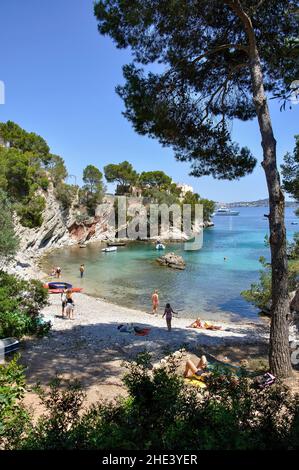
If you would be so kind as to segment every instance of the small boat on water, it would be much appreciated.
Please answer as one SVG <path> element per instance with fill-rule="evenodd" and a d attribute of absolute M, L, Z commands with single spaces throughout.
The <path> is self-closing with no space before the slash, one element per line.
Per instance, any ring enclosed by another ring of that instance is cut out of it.
<path fill-rule="evenodd" d="M 291 225 L 298 225 L 298 222 L 291 222 Z"/>
<path fill-rule="evenodd" d="M 166 248 L 165 245 L 164 245 L 160 242 L 159 241 L 156 245 L 156 250 L 164 250 Z"/>
<path fill-rule="evenodd" d="M 212 215 L 215 216 L 235 216 L 239 215 L 239 211 L 235 211 L 225 207 L 221 207 Z"/>
<path fill-rule="evenodd" d="M 116 242 L 107 242 L 107 246 L 110 247 L 126 246 L 126 243 L 124 242 L 118 241 L 114 241 Z"/>
<path fill-rule="evenodd" d="M 113 252 L 117 251 L 117 246 L 109 246 L 107 247 L 102 249 L 101 251 L 104 252 Z"/>

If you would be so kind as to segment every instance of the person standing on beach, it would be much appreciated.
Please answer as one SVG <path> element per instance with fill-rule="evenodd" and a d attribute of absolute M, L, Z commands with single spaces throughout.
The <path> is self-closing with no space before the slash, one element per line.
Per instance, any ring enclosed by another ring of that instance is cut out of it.
<path fill-rule="evenodd" d="M 81 280 L 83 278 L 85 269 L 85 265 L 83 264 L 81 264 L 79 269 L 80 273 Z"/>
<path fill-rule="evenodd" d="M 61 277 L 61 268 L 62 267 L 58 266 L 56 268 L 56 275 L 58 279 Z"/>
<path fill-rule="evenodd" d="M 67 302 L 67 289 L 64 289 L 61 295 L 62 309 L 62 317 L 64 317 L 64 313 Z"/>
<path fill-rule="evenodd" d="M 174 311 L 169 303 L 167 303 L 165 307 L 164 313 L 162 317 L 163 319 L 164 315 L 166 318 L 166 322 L 169 333 L 171 331 L 171 327 L 172 315 L 177 313 Z"/>
<path fill-rule="evenodd" d="M 152 313 L 155 314 L 157 313 L 157 311 L 159 304 L 159 299 L 158 290 L 156 289 L 152 295 Z"/>

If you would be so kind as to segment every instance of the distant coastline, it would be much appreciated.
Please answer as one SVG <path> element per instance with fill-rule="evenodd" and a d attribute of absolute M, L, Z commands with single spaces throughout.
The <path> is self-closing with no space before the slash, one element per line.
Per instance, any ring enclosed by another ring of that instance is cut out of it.
<path fill-rule="evenodd" d="M 224 206 L 229 208 L 242 207 L 268 207 L 269 205 L 269 199 L 259 199 L 261 200 L 251 201 L 241 201 L 237 202 L 225 203 L 217 202 L 217 206 L 221 206 L 224 205 Z M 294 201 L 286 201 L 286 207 L 297 208 L 299 207 L 299 204 Z"/>

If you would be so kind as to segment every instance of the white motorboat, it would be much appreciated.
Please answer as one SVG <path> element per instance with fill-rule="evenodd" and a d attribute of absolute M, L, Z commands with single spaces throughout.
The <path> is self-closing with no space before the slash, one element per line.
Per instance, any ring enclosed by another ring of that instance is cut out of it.
<path fill-rule="evenodd" d="M 164 245 L 161 243 L 157 243 L 156 246 L 156 250 L 164 250 L 166 248 L 165 245 Z"/>
<path fill-rule="evenodd" d="M 100 251 L 105 252 L 113 252 L 117 251 L 117 246 L 111 246 L 109 247 L 104 248 Z"/>
<path fill-rule="evenodd" d="M 219 216 L 235 216 L 239 215 L 239 211 L 235 211 L 225 207 L 221 207 L 212 215 Z"/>

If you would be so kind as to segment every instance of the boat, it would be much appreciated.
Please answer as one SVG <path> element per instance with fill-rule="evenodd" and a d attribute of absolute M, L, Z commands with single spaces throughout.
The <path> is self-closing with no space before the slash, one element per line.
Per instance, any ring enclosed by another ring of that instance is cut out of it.
<path fill-rule="evenodd" d="M 18 339 L 10 337 L 2 339 L 0 339 L 0 358 L 4 356 L 12 353 L 18 350 L 20 346 L 20 343 Z"/>
<path fill-rule="evenodd" d="M 110 247 L 126 246 L 126 243 L 125 242 L 117 241 L 115 242 L 107 242 L 107 246 Z"/>
<path fill-rule="evenodd" d="M 78 287 L 73 287 L 72 284 L 65 282 L 50 282 L 48 283 L 43 285 L 43 286 L 46 290 L 47 288 L 49 293 L 56 294 L 62 293 L 67 289 L 71 290 L 73 292 L 82 292 L 83 289 Z"/>
<path fill-rule="evenodd" d="M 292 225 L 298 225 L 298 222 L 291 222 Z"/>
<path fill-rule="evenodd" d="M 156 250 L 164 250 L 165 249 L 165 245 L 163 245 L 163 244 L 159 242 L 159 243 L 156 244 Z"/>
<path fill-rule="evenodd" d="M 212 215 L 219 216 L 235 216 L 239 215 L 239 211 L 235 211 L 225 207 L 221 207 Z"/>
<path fill-rule="evenodd" d="M 109 246 L 107 247 L 102 249 L 101 251 L 104 252 L 113 252 L 117 251 L 117 246 Z"/>
<path fill-rule="evenodd" d="M 54 294 L 62 294 L 65 290 L 66 289 L 60 288 L 55 288 L 57 289 L 50 288 L 48 291 L 49 293 Z M 68 289 L 73 293 L 79 293 L 83 291 L 83 288 L 75 287 Z"/>
<path fill-rule="evenodd" d="M 58 282 L 50 282 L 45 286 L 50 289 L 71 289 L 73 287 L 71 283 L 56 281 Z"/>

